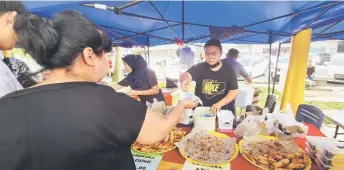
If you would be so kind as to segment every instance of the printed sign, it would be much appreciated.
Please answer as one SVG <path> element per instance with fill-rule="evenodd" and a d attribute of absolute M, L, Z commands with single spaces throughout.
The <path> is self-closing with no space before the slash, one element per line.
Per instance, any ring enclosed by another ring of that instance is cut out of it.
<path fill-rule="evenodd" d="M 185 162 L 182 170 L 230 170 L 230 164 L 227 164 L 223 166 L 212 166 L 206 167 L 208 166 L 203 166 L 192 163 L 191 162 L 186 160 Z"/>
<path fill-rule="evenodd" d="M 134 158 L 134 161 L 136 166 L 136 170 L 156 170 L 163 156 L 162 154 L 153 154 L 155 155 L 148 154 L 144 154 L 138 153 L 134 151 L 131 151 Z"/>

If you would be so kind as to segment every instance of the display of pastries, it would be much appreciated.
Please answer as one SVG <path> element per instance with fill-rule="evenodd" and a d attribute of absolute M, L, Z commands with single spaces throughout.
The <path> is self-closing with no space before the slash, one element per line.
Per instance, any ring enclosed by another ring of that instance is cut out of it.
<path fill-rule="evenodd" d="M 206 131 L 195 128 L 193 131 L 180 141 L 176 145 L 179 149 L 181 153 L 191 160 L 199 163 L 212 165 L 213 164 L 221 164 L 227 162 L 233 155 L 236 144 L 235 138 L 229 138 L 231 137 L 223 138 L 211 135 Z"/>
<path fill-rule="evenodd" d="M 251 137 L 244 139 L 241 149 L 241 151 L 245 158 L 249 160 L 252 163 L 264 169 L 280 170 L 285 169 L 291 170 L 294 169 L 304 169 L 310 165 L 311 163 L 309 156 L 299 149 L 295 142 L 291 141 L 283 141 L 276 139 L 264 139 L 256 137 Z"/>

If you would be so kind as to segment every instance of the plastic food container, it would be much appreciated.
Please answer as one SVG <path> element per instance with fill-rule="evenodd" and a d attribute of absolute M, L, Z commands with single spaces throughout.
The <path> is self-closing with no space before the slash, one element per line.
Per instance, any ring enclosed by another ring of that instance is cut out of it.
<path fill-rule="evenodd" d="M 216 127 L 216 114 L 212 114 L 210 111 L 210 107 L 197 107 L 194 112 L 193 114 L 194 122 L 194 127 L 199 126 L 206 130 L 208 130 L 215 131 Z"/>
<path fill-rule="evenodd" d="M 306 146 L 305 151 L 311 158 L 311 159 L 316 160 L 316 155 L 313 155 L 315 154 L 311 152 L 309 148 L 307 148 Z"/>
<path fill-rule="evenodd" d="M 342 167 L 344 170 L 344 159 L 336 158 L 337 159 L 332 159 L 328 158 L 321 152 L 317 152 L 316 154 L 317 158 L 323 162 L 325 166 L 326 165 L 329 166 Z"/>
<path fill-rule="evenodd" d="M 328 158 L 332 159 L 334 158 L 344 160 L 344 143 L 342 146 L 338 146 L 338 145 L 330 147 L 329 146 L 326 150 L 325 156 Z"/>
<path fill-rule="evenodd" d="M 181 118 L 179 122 L 179 123 L 183 125 L 190 125 L 193 121 L 193 110 L 191 109 L 186 109 L 182 115 L 181 114 Z"/>
<path fill-rule="evenodd" d="M 316 155 L 317 152 L 311 148 L 308 142 L 306 140 L 306 148 L 305 149 L 309 156 L 315 160 L 317 158 Z"/>
<path fill-rule="evenodd" d="M 323 170 L 343 170 L 344 167 L 330 166 L 327 165 L 323 163 L 320 159 L 316 159 L 315 161 L 319 168 Z"/>
<path fill-rule="evenodd" d="M 221 110 L 221 111 L 217 113 L 218 121 L 218 127 L 220 131 L 231 131 L 233 129 L 234 117 L 233 113 L 231 111 L 227 110 Z"/>

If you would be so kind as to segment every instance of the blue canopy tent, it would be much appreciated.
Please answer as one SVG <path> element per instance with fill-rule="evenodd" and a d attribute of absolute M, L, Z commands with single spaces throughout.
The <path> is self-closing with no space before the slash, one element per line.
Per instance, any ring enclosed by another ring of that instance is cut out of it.
<path fill-rule="evenodd" d="M 238 2 L 232 1 L 147 1 L 118 1 L 112 2 L 108 1 L 100 2 L 87 1 L 65 2 L 38 2 L 26 1 L 24 3 L 29 10 L 38 15 L 50 18 L 56 13 L 64 10 L 71 9 L 76 10 L 86 15 L 99 26 L 107 30 L 113 40 L 119 45 L 123 43 L 127 45 L 137 44 L 139 45 L 152 46 L 175 43 L 175 37 L 191 44 L 203 43 L 210 38 L 209 30 L 209 26 L 225 28 L 229 28 L 233 25 L 243 28 L 244 32 L 236 34 L 222 40 L 223 42 L 249 44 L 268 44 L 276 42 L 286 43 L 291 36 L 307 28 L 313 28 L 313 32 L 318 37 L 313 40 L 320 40 L 329 39 L 324 36 L 318 36 L 317 34 L 328 25 L 334 24 L 344 19 L 344 4 L 339 1 L 256 1 L 251 2 L 247 1 L 242 1 Z M 336 38 L 342 35 L 332 34 L 331 39 Z M 323 34 L 328 34 L 330 30 L 326 30 Z"/>
<path fill-rule="evenodd" d="M 56 13 L 61 11 L 70 9 L 79 11 L 87 16 L 99 26 L 105 29 L 109 34 L 115 45 L 124 46 L 140 45 L 147 46 L 154 46 L 175 43 L 178 39 L 185 43 L 195 45 L 206 42 L 211 37 L 219 37 L 223 43 L 250 44 L 270 44 L 270 52 L 272 43 L 284 43 L 289 42 L 291 37 L 301 31 L 309 28 L 313 28 L 313 40 L 316 41 L 332 39 L 343 39 L 344 26 L 341 22 L 344 18 L 344 3 L 340 1 L 225 1 L 140 1 L 117 1 L 113 2 L 107 1 L 96 1 L 39 2 L 25 1 L 24 3 L 31 12 L 41 16 L 50 18 Z M 270 90 L 270 76 L 269 78 L 269 92 Z"/>

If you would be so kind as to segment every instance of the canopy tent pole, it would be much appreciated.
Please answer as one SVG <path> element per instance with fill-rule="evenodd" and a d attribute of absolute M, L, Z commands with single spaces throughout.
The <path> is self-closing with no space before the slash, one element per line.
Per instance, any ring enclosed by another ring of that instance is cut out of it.
<path fill-rule="evenodd" d="M 149 3 L 159 16 L 169 27 L 172 32 L 174 33 L 177 38 L 179 38 L 179 36 L 178 35 L 169 22 L 167 22 L 167 21 L 164 17 L 159 11 L 154 4 L 150 1 L 149 2 Z"/>
<path fill-rule="evenodd" d="M 148 52 L 148 65 L 150 65 L 150 40 L 148 36 L 147 38 Z"/>
<path fill-rule="evenodd" d="M 307 24 L 302 28 L 299 32 L 306 29 L 315 21 L 325 13 L 332 7 L 333 7 L 333 4 L 326 7 L 326 8 L 319 13 Z"/>
<path fill-rule="evenodd" d="M 158 36 L 151 35 L 143 33 L 139 33 L 146 36 L 147 36 L 151 38 L 161 39 L 162 40 L 175 42 L 173 41 L 175 40 L 171 39 Z M 102 25 L 100 25 L 101 27 L 114 29 L 122 31 L 124 31 L 132 33 L 136 33 L 138 32 L 128 30 L 115 27 L 106 26 Z"/>
<path fill-rule="evenodd" d="M 274 94 L 275 90 L 276 77 L 277 73 L 278 66 L 280 54 L 281 47 L 281 43 L 280 43 L 278 48 L 278 52 L 276 61 L 276 65 L 274 75 L 273 83 L 272 94 Z M 269 76 L 271 76 L 271 74 L 269 71 Z"/>
<path fill-rule="evenodd" d="M 308 60 L 310 45 L 312 34 L 312 29 L 308 29 L 303 31 L 302 31 L 293 37 L 292 38 L 291 54 L 290 59 L 284 90 L 281 105 L 281 109 L 284 110 L 289 102 L 295 115 L 299 104 L 303 104 L 306 78 L 306 71 Z"/>
<path fill-rule="evenodd" d="M 129 38 L 132 37 L 139 35 L 149 35 L 146 33 L 150 33 L 156 31 L 162 30 L 170 27 L 168 26 L 164 26 L 166 27 L 163 27 L 155 29 L 149 31 L 141 32 L 142 33 L 138 32 L 137 32 L 131 35 L 120 37 L 115 39 L 118 40 Z M 172 27 L 177 26 L 181 24 L 173 24 L 171 25 Z"/>
<path fill-rule="evenodd" d="M 182 0 L 182 39 L 183 43 L 185 39 L 185 35 L 184 28 L 185 30 L 184 17 L 184 0 Z"/>
<path fill-rule="evenodd" d="M 135 5 L 145 1 L 146 0 L 135 0 L 131 1 L 122 5 L 119 6 L 115 9 L 119 10 L 122 10 L 126 8 L 128 8 Z"/>
<path fill-rule="evenodd" d="M 271 71 L 271 57 L 272 45 L 272 41 L 271 43 L 272 37 L 270 33 L 269 40 L 269 66 L 268 71 L 269 69 L 269 75 Z M 268 76 L 268 94 L 270 94 L 270 88 L 271 84 L 270 86 L 271 80 L 271 76 Z"/>
<path fill-rule="evenodd" d="M 123 76 L 122 71 L 123 64 L 122 59 L 122 52 L 121 47 L 117 46 L 114 48 L 116 49 L 115 62 L 115 71 L 113 77 L 114 82 L 117 83 L 122 80 Z"/>
<path fill-rule="evenodd" d="M 343 21 L 344 20 L 339 20 L 341 21 L 338 21 L 332 24 L 328 27 L 323 30 L 317 34 L 315 35 L 317 36 L 321 35 L 326 31 L 332 28 Z"/>

